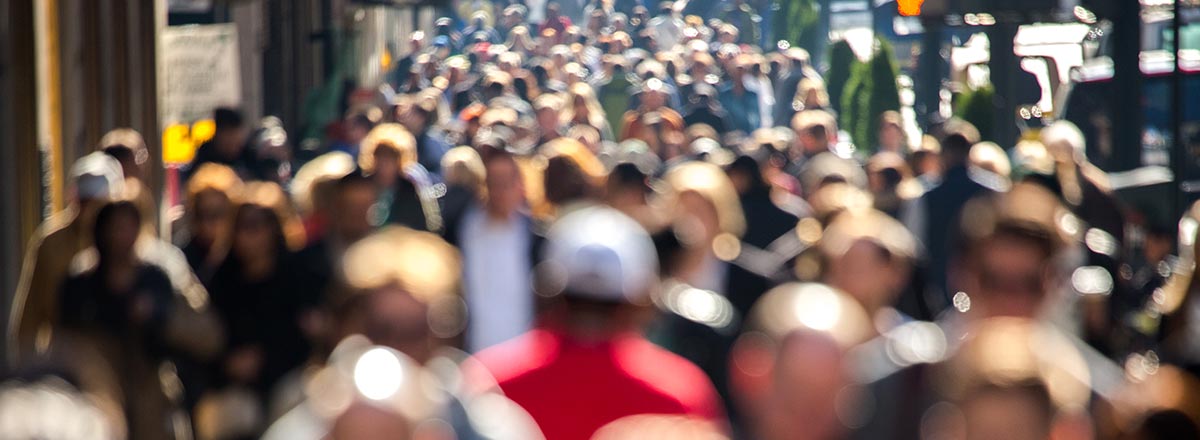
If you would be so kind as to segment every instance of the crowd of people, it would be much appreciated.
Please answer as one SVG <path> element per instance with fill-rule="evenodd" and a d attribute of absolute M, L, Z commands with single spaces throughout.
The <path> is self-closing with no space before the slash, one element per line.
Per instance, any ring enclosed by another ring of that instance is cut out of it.
<path fill-rule="evenodd" d="M 110 133 L 71 169 L 72 204 L 42 225 L 25 259 L 6 342 L 11 374 L 0 385 L 0 438 L 516 439 L 1197 439 L 1200 416 L 1200 300 L 1192 273 L 1200 207 L 1181 220 L 1175 257 L 1175 225 L 1146 225 L 1108 190 L 1104 175 L 1087 162 L 1083 135 L 1068 122 L 1057 122 L 1012 147 L 988 143 L 970 123 L 951 118 L 914 137 L 896 111 L 879 115 L 877 145 L 854 146 L 839 129 L 821 75 L 803 49 L 765 46 L 761 15 L 743 1 L 714 2 L 698 16 L 682 3 L 664 3 L 653 11 L 637 2 L 571 0 L 532 11 L 521 2 L 466 12 L 462 20 L 438 19 L 432 32 L 415 32 L 378 94 L 353 96 L 317 151 L 293 149 L 278 118 L 252 124 L 235 109 L 214 110 L 215 131 L 183 173 L 182 215 L 175 218 L 147 188 L 149 150 L 138 133 L 124 128 Z"/>

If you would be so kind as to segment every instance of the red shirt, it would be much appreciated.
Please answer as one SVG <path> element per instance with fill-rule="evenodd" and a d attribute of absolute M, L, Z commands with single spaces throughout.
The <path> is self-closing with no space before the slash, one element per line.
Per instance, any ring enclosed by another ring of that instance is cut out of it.
<path fill-rule="evenodd" d="M 542 430 L 547 440 L 588 440 L 599 428 L 622 417 L 640 414 L 686 415 L 712 421 L 724 427 L 723 410 L 713 385 L 701 370 L 686 360 L 654 345 L 639 335 L 629 333 L 605 342 L 589 343 L 573 340 L 564 334 L 542 328 L 531 331 L 511 341 L 481 352 L 477 357 L 495 378 L 505 395 L 527 410 Z"/>

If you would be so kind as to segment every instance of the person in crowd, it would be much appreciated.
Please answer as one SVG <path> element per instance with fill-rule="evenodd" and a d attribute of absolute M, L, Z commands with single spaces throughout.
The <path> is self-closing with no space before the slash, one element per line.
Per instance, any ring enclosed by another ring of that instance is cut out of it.
<path fill-rule="evenodd" d="M 379 225 L 372 213 L 379 197 L 379 190 L 370 178 L 359 172 L 352 172 L 337 180 L 333 185 L 330 212 L 326 214 L 331 224 L 322 239 L 307 244 L 305 248 L 298 252 L 293 264 L 296 289 L 294 294 L 314 313 L 307 313 L 303 316 L 305 332 L 319 336 L 325 332 L 323 309 L 346 289 L 341 266 L 343 255 L 348 247 L 370 234 Z"/>
<path fill-rule="evenodd" d="M 120 163 L 105 153 L 93 153 L 78 159 L 72 166 L 70 174 L 73 182 L 74 201 L 63 211 L 50 218 L 41 225 L 28 246 L 9 319 L 7 336 L 8 360 L 14 364 L 36 356 L 37 351 L 44 352 L 52 334 L 52 328 L 57 321 L 61 284 L 66 279 L 72 258 L 91 244 L 87 229 L 97 209 L 115 194 L 124 192 L 124 180 Z"/>
<path fill-rule="evenodd" d="M 591 83 L 596 89 L 597 98 L 606 117 L 608 127 L 615 132 L 623 131 L 622 118 L 624 113 L 630 106 L 631 98 L 628 92 L 633 85 L 629 79 L 627 62 L 622 55 L 605 55 L 602 59 L 603 69 L 600 75 Z"/>
<path fill-rule="evenodd" d="M 189 238 L 182 248 L 189 265 L 200 281 L 207 286 L 218 265 L 223 261 L 229 245 L 227 241 L 230 237 L 229 228 L 232 223 L 234 209 L 239 202 L 243 183 L 231 168 L 214 163 L 204 165 L 197 169 L 187 187 L 187 204 L 185 210 L 188 220 Z"/>
<path fill-rule="evenodd" d="M 503 8 L 501 19 L 497 25 L 496 29 L 502 39 L 500 42 L 509 41 L 512 36 L 514 30 L 518 27 L 526 27 L 526 17 L 528 14 L 528 8 L 525 4 L 515 3 L 507 6 Z"/>
<path fill-rule="evenodd" d="M 120 163 L 123 174 L 126 179 L 135 179 L 143 182 L 148 175 L 147 165 L 150 156 L 144 140 L 140 133 L 132 129 L 126 128 L 119 128 L 110 131 L 103 136 L 98 145 L 98 150 L 114 158 Z"/>
<path fill-rule="evenodd" d="M 524 207 L 524 190 L 519 167 L 515 159 L 508 152 L 498 151 L 489 154 L 485 159 L 486 175 L 486 195 L 479 204 L 468 209 L 462 220 L 459 234 L 455 237 L 463 256 L 464 291 L 468 309 L 478 311 L 468 316 L 466 346 L 469 351 L 476 352 L 523 334 L 531 328 L 535 309 L 531 277 L 535 251 L 535 240 L 532 219 L 521 211 Z"/>
<path fill-rule="evenodd" d="M 665 1 L 660 3 L 658 9 L 659 13 L 646 23 L 646 28 L 650 33 L 656 46 L 660 49 L 667 50 L 674 48 L 682 38 L 683 34 L 684 23 L 680 15 L 680 11 L 676 9 L 674 2 Z"/>
<path fill-rule="evenodd" d="M 330 151 L 340 151 L 348 154 L 353 157 L 357 157 L 362 141 L 375 126 L 382 122 L 383 114 L 378 107 L 369 106 L 350 109 L 343 119 L 341 139 L 330 147 Z"/>
<path fill-rule="evenodd" d="M 555 36 L 562 35 L 573 23 L 569 13 L 563 15 L 561 3 L 556 1 L 550 1 L 546 4 L 545 11 L 545 18 L 538 28 L 538 35 L 547 35 L 547 31 L 552 31 Z M 578 4 L 580 8 L 579 12 L 581 13 L 582 4 L 577 0 L 568 0 L 574 4 Z M 552 45 L 558 42 L 556 40 L 549 43 Z"/>
<path fill-rule="evenodd" d="M 762 47 L 765 43 L 762 27 L 762 18 L 746 0 L 734 0 L 730 2 L 726 2 L 717 16 L 721 21 L 738 30 L 737 44 Z"/>
<path fill-rule="evenodd" d="M 63 283 L 55 321 L 61 334 L 54 343 L 62 345 L 66 350 L 80 350 L 91 355 L 92 371 L 108 379 L 96 391 L 122 406 L 130 438 L 170 438 L 179 434 L 170 422 L 180 403 L 181 394 L 164 393 L 158 366 L 174 348 L 166 334 L 167 322 L 172 318 L 174 295 L 170 279 L 163 271 L 139 258 L 134 246 L 142 234 L 142 212 L 133 193 L 129 192 L 100 207 L 96 213 L 91 235 L 94 240 L 95 264 L 87 270 L 70 276 Z"/>
<path fill-rule="evenodd" d="M 894 306 L 908 283 L 913 262 L 918 254 L 916 241 L 900 222 L 880 211 L 872 209 L 852 209 L 835 216 L 822 235 L 819 246 L 826 262 L 823 273 L 823 282 L 844 292 L 857 301 L 881 331 L 895 327 L 902 323 L 902 319 L 895 319 Z"/>
<path fill-rule="evenodd" d="M 868 186 L 873 196 L 876 208 L 892 217 L 899 218 L 901 208 L 912 199 L 918 196 L 920 192 L 919 184 L 912 181 L 907 163 L 901 155 L 890 151 L 882 151 L 870 157 L 866 165 L 868 180 Z"/>
<path fill-rule="evenodd" d="M 910 152 L 908 158 L 914 176 L 920 184 L 923 192 L 933 188 L 939 183 L 942 175 L 941 146 L 940 141 L 929 135 L 923 135 L 919 146 Z"/>
<path fill-rule="evenodd" d="M 745 133 L 749 133 L 758 128 L 762 127 L 761 109 L 759 105 L 758 92 L 746 85 L 752 78 L 747 73 L 753 58 L 748 55 L 744 54 L 737 57 L 730 72 L 729 81 L 722 84 L 719 90 L 719 99 L 722 105 L 728 111 L 730 127 L 735 130 L 739 130 Z"/>
<path fill-rule="evenodd" d="M 413 438 L 414 430 L 441 438 L 500 440 L 541 439 L 541 434 L 528 414 L 484 384 L 467 384 L 466 366 L 472 362 L 447 345 L 462 331 L 465 317 L 458 313 L 442 313 L 459 300 L 460 260 L 454 248 L 433 234 L 390 225 L 356 243 L 347 250 L 343 266 L 349 292 L 333 306 L 328 359 L 316 365 L 317 374 L 308 375 L 298 384 L 300 400 L 271 426 L 262 438 L 270 440 L 282 439 L 363 438 L 364 432 L 374 432 L 382 438 Z M 378 432 L 378 421 L 406 421 Z M 351 401 L 344 401 L 338 390 L 353 390 Z M 374 408 L 371 419 L 360 417 L 366 408 Z M 360 368 L 364 361 L 375 368 Z"/>
<path fill-rule="evenodd" d="M 580 125 L 585 125 L 593 127 L 600 131 L 602 140 L 610 141 L 614 139 L 612 130 L 605 116 L 604 110 L 597 99 L 593 88 L 588 84 L 581 82 L 571 86 L 564 100 L 565 104 L 560 117 L 560 125 L 568 128 Z"/>
<path fill-rule="evenodd" d="M 552 94 L 543 94 L 532 103 L 536 113 L 536 117 L 538 128 L 538 136 L 537 145 L 543 145 L 566 134 L 560 123 L 561 113 L 564 107 L 562 100 L 558 95 Z"/>
<path fill-rule="evenodd" d="M 597 157 L 583 145 L 577 141 L 567 138 L 560 138 L 543 146 L 541 155 L 546 159 L 540 181 L 544 199 L 533 203 L 534 212 L 545 218 L 553 218 L 595 202 L 602 196 L 601 192 L 604 186 L 604 167 Z"/>
<path fill-rule="evenodd" d="M 653 193 L 651 186 L 652 178 L 658 171 L 662 164 L 661 160 L 642 142 L 635 140 L 628 140 L 602 153 L 601 157 L 608 171 L 605 192 L 605 203 L 642 224 L 649 225 L 654 223 L 658 215 L 657 210 L 649 204 Z"/>
<path fill-rule="evenodd" d="M 969 155 L 968 162 L 970 166 L 980 170 L 988 172 L 1002 180 L 1001 184 L 1005 187 L 1009 186 L 1011 182 L 1012 166 L 1007 153 L 998 145 L 993 142 L 981 142 L 972 146 Z"/>
<path fill-rule="evenodd" d="M 969 152 L 972 145 L 971 138 L 977 138 L 971 126 L 966 131 L 949 134 L 941 143 L 941 156 L 944 172 L 941 182 L 904 208 L 901 217 L 908 229 L 916 235 L 928 253 L 928 276 L 930 292 L 925 296 L 944 304 L 941 308 L 949 306 L 951 295 L 958 290 L 948 278 L 948 266 L 955 253 L 956 228 L 946 228 L 945 219 L 950 219 L 948 224 L 956 226 L 966 203 L 976 196 L 986 195 L 1003 190 L 1000 179 L 970 171 L 968 166 Z"/>
<path fill-rule="evenodd" d="M 457 147 L 450 150 L 444 158 L 442 166 L 445 171 L 446 193 L 438 199 L 439 205 L 439 210 L 442 214 L 444 226 L 442 235 L 449 241 L 453 243 L 458 233 L 458 228 L 463 217 L 474 203 L 486 194 L 485 184 L 486 168 L 480 154 L 476 149 L 469 147 Z"/>
<path fill-rule="evenodd" d="M 870 318 L 852 298 L 829 286 L 813 283 L 788 283 L 773 289 L 756 302 L 730 355 L 730 384 L 741 415 L 737 428 L 737 438 L 779 439 L 825 439 L 846 437 L 848 430 L 842 421 L 838 401 L 842 399 L 848 411 L 853 411 L 855 398 L 844 393 L 851 384 L 851 358 L 845 351 L 867 339 L 871 331 Z"/>
<path fill-rule="evenodd" d="M 482 34 L 485 36 L 485 41 L 491 44 L 499 44 L 503 42 L 502 38 L 497 30 L 487 24 L 488 14 L 481 10 L 471 14 L 469 25 L 462 30 L 462 35 L 473 38 L 477 35 Z M 460 51 L 466 48 L 460 47 Z"/>
<path fill-rule="evenodd" d="M 769 288 L 779 271 L 797 252 L 794 230 L 799 222 L 799 217 L 779 206 L 772 194 L 772 188 L 764 176 L 764 171 L 773 154 L 769 146 L 755 145 L 753 149 L 744 147 L 743 153 L 725 169 L 738 195 L 745 219 L 748 226 L 742 239 L 741 248 L 761 251 L 760 255 L 770 256 L 769 260 L 760 264 L 736 264 L 730 268 L 728 297 L 740 314 L 746 314 L 756 299 Z"/>
<path fill-rule="evenodd" d="M 688 415 L 719 423 L 724 411 L 710 381 L 693 365 L 650 344 L 637 333 L 641 313 L 637 304 L 644 304 L 657 282 L 657 262 L 654 246 L 644 229 L 631 219 L 608 207 L 583 208 L 559 219 L 548 233 L 542 262 L 538 267 L 539 292 L 557 299 L 536 329 L 516 339 L 481 352 L 478 356 L 485 369 L 495 377 L 500 391 L 527 410 L 548 439 L 588 439 L 604 425 L 625 416 L 640 414 L 671 414 Z M 581 396 L 588 396 L 587 409 L 573 405 Z"/>
<path fill-rule="evenodd" d="M 875 148 L 875 152 L 888 152 L 900 154 L 906 154 L 909 150 L 906 140 L 907 136 L 903 127 L 903 121 L 899 112 L 893 111 L 887 111 L 880 115 L 877 128 L 878 138 L 879 145 Z"/>
<path fill-rule="evenodd" d="M 788 63 L 787 71 L 776 85 L 776 103 L 787 103 L 794 102 L 797 97 L 807 97 L 807 94 L 800 94 L 802 80 L 821 81 L 821 76 L 812 66 L 808 52 L 798 47 L 793 47 L 783 52 L 784 58 Z M 793 120 L 794 116 L 799 110 L 793 105 L 776 105 L 773 120 L 779 124 L 783 124 Z M 801 109 L 808 109 L 808 102 L 804 101 L 806 105 Z"/>
<path fill-rule="evenodd" d="M 789 154 L 793 163 L 792 168 L 796 170 L 800 169 L 805 162 L 822 153 L 830 152 L 835 143 L 836 135 L 836 123 L 830 113 L 820 110 L 806 110 L 796 114 L 792 120 L 791 126 L 795 134 L 795 142 Z"/>
<path fill-rule="evenodd" d="M 683 118 L 673 109 L 666 106 L 667 100 L 667 93 L 664 83 L 655 77 L 644 82 L 639 95 L 639 106 L 635 109 L 627 111 L 623 117 L 621 140 L 636 139 L 643 141 L 654 151 L 663 157 L 666 144 L 665 138 L 672 133 L 682 133 L 684 126 Z"/>
<path fill-rule="evenodd" d="M 720 135 L 728 133 L 731 128 L 727 123 L 729 117 L 717 95 L 716 89 L 710 85 L 703 83 L 699 83 L 694 85 L 692 94 L 689 99 L 684 118 L 685 125 L 689 127 L 699 124 L 704 124 L 712 127 Z"/>
<path fill-rule="evenodd" d="M 393 90 L 400 90 L 412 71 L 418 56 L 424 50 L 426 36 L 425 32 L 418 30 L 409 35 L 407 42 L 407 53 L 403 56 L 396 59 L 391 68 L 386 83 L 391 86 Z"/>
<path fill-rule="evenodd" d="M 236 210 L 229 240 L 229 254 L 212 279 L 213 305 L 231 333 L 227 349 L 214 366 L 215 388 L 242 387 L 253 391 L 264 409 L 266 397 L 282 376 L 305 361 L 310 348 L 300 327 L 302 309 L 293 274 L 289 273 L 293 251 L 303 245 L 302 230 L 282 189 L 273 183 L 253 182 L 246 186 L 243 199 Z"/>
<path fill-rule="evenodd" d="M 420 164 L 427 171 L 435 176 L 440 175 L 440 162 L 444 154 L 450 148 L 438 132 L 433 128 L 441 122 L 438 106 L 441 100 L 439 89 L 425 89 L 414 95 L 401 100 L 397 106 L 397 121 L 408 131 L 415 141 L 416 162 Z"/>
<path fill-rule="evenodd" d="M 363 141 L 358 159 L 360 169 L 369 176 L 377 187 L 379 198 L 373 211 L 372 224 L 394 223 L 421 230 L 440 230 L 441 220 L 437 202 L 430 192 L 434 180 L 420 162 L 420 146 L 412 134 L 401 124 L 388 123 L 377 126 Z M 444 152 L 438 156 L 439 163 L 444 156 Z"/>
<path fill-rule="evenodd" d="M 212 138 L 198 147 L 194 158 L 189 169 L 195 170 L 205 163 L 214 162 L 233 168 L 243 180 L 253 178 L 256 167 L 253 155 L 247 145 L 249 138 L 249 130 L 242 114 L 239 110 L 221 107 L 214 110 L 213 115 L 215 130 Z"/>

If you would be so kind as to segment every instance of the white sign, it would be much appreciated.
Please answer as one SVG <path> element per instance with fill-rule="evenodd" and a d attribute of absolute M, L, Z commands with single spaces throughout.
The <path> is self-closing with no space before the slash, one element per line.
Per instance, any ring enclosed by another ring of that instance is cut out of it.
<path fill-rule="evenodd" d="M 223 106 L 238 107 L 242 103 L 237 30 L 233 23 L 224 24 L 176 26 L 166 28 L 161 34 L 160 57 L 163 86 L 160 117 L 164 126 L 176 123 L 190 123 L 200 119 L 209 118 L 215 108 Z"/>

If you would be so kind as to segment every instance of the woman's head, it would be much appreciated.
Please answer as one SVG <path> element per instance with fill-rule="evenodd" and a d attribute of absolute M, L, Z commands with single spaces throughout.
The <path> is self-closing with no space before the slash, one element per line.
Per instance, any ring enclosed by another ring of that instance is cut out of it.
<path fill-rule="evenodd" d="M 567 138 L 560 138 L 546 144 L 543 149 L 546 159 L 546 165 L 543 175 L 546 201 L 553 205 L 558 206 L 568 202 L 595 197 L 603 185 L 604 168 L 599 160 L 580 142 Z"/>
<path fill-rule="evenodd" d="M 358 158 L 358 164 L 364 173 L 372 175 L 378 184 L 389 186 L 393 184 L 405 168 L 415 163 L 417 159 L 415 138 L 408 129 L 399 124 L 388 123 L 374 127 L 362 142 Z"/>
<path fill-rule="evenodd" d="M 702 162 L 690 162 L 671 169 L 664 178 L 672 192 L 668 195 L 669 207 L 676 210 L 677 221 L 691 222 L 703 227 L 702 237 L 708 242 L 714 242 L 719 236 L 727 235 L 736 240 L 745 232 L 745 219 L 737 193 L 728 176 L 718 166 Z"/>
<path fill-rule="evenodd" d="M 598 101 L 592 87 L 586 83 L 580 82 L 572 85 L 568 90 L 566 104 L 563 109 L 561 122 L 565 124 L 584 123 L 599 127 L 605 124 L 605 114 Z"/>
<path fill-rule="evenodd" d="M 285 251 L 298 249 L 303 243 L 303 231 L 295 220 L 286 196 L 277 184 L 265 182 L 254 182 L 247 185 L 244 199 L 237 209 L 234 218 L 231 243 L 232 256 L 237 260 L 244 262 L 265 258 L 276 258 Z"/>
<path fill-rule="evenodd" d="M 93 231 L 94 242 L 101 262 L 111 259 L 119 259 L 133 256 L 134 247 L 141 231 L 142 216 L 137 204 L 131 200 L 120 200 L 106 204 L 98 211 L 94 222 Z"/>
<path fill-rule="evenodd" d="M 193 239 L 205 246 L 211 246 L 217 242 L 219 238 L 225 236 L 236 201 L 242 188 L 242 181 L 230 167 L 214 163 L 209 163 L 201 166 L 188 182 L 186 211 L 189 219 Z"/>

